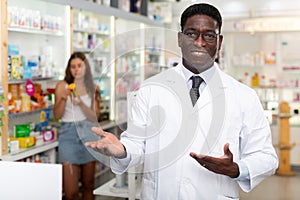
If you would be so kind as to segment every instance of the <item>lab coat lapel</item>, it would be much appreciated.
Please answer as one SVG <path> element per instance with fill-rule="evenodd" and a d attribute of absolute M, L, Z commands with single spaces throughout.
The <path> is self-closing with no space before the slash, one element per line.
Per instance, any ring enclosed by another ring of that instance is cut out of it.
<path fill-rule="evenodd" d="M 185 81 L 182 74 L 181 70 L 177 67 L 173 70 L 169 70 L 168 73 L 166 73 L 164 84 L 170 88 L 172 89 L 172 91 L 176 93 L 176 94 L 179 98 L 182 105 L 181 105 L 183 109 L 187 109 L 192 112 L 192 111 L 194 108 L 192 104 L 191 99 L 189 94 L 189 90 Z"/>
<path fill-rule="evenodd" d="M 220 69 L 216 69 L 215 72 L 212 77 L 208 80 L 206 84 L 207 84 L 203 92 L 197 102 L 195 106 L 193 106 L 191 100 L 188 87 L 183 77 L 181 70 L 177 67 L 173 70 L 170 70 L 166 71 L 165 75 L 165 79 L 163 80 L 163 84 L 172 89 L 180 99 L 182 103 L 182 105 L 185 109 L 189 109 L 192 112 L 196 112 L 213 102 L 224 96 L 224 91 L 226 87 L 223 83 L 221 78 L 222 74 L 223 73 L 218 70 Z"/>
<path fill-rule="evenodd" d="M 216 68 L 215 72 L 212 77 L 208 80 L 207 80 L 205 89 L 204 90 L 197 102 L 196 106 L 195 107 L 198 111 L 208 105 L 218 100 L 218 99 L 223 97 L 225 93 L 224 93 L 226 86 L 224 85 L 221 77 L 222 75 L 218 68 L 217 70 Z"/>

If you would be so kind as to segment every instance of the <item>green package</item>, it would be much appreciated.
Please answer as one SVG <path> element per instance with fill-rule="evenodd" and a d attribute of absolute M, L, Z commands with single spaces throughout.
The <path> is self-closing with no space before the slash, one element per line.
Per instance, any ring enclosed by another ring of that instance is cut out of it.
<path fill-rule="evenodd" d="M 15 137 L 17 138 L 20 137 L 26 137 L 30 135 L 30 124 L 18 124 L 20 125 L 15 125 L 14 128 Z"/>

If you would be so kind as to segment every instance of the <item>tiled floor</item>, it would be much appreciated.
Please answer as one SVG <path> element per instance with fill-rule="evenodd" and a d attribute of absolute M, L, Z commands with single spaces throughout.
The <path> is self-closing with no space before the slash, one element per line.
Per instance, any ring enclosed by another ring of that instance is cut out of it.
<path fill-rule="evenodd" d="M 241 191 L 240 198 L 242 200 L 299 200 L 300 198 L 300 174 L 299 172 L 294 176 L 288 177 L 284 176 L 280 176 L 276 175 L 272 176 L 264 181 L 259 185 L 252 191 L 249 193 L 245 193 Z M 117 198 L 101 196 L 96 196 L 95 200 L 125 200 L 122 198 Z"/>

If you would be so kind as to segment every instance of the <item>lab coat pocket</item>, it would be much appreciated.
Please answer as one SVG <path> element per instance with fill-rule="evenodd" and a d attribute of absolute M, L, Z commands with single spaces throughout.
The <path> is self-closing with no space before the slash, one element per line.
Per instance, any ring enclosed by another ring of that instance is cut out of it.
<path fill-rule="evenodd" d="M 230 197 L 222 195 L 218 195 L 217 198 L 217 200 L 239 200 L 239 198 L 237 197 Z"/>

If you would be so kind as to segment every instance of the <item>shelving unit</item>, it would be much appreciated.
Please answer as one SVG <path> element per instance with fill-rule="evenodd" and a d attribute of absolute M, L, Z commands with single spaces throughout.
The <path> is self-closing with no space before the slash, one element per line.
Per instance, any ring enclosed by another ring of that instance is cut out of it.
<path fill-rule="evenodd" d="M 56 162 L 55 149 L 58 145 L 58 143 L 56 140 L 55 142 L 45 143 L 39 146 L 32 147 L 27 149 L 21 149 L 17 152 L 16 152 L 2 156 L 0 159 L 4 161 L 17 161 L 43 152 L 47 152 L 47 153 L 50 158 L 50 163 L 54 163 Z"/>
<path fill-rule="evenodd" d="M 6 0 L 1 2 L 1 35 L 6 36 L 1 38 L 1 56 L 2 54 L 1 74 L 3 78 L 1 82 L 4 87 L 4 92 L 6 97 L 8 96 L 8 86 L 11 84 L 18 84 L 22 85 L 26 83 L 27 79 L 17 79 L 7 75 L 12 72 L 8 68 L 8 52 L 7 48 L 9 44 L 18 45 L 20 50 L 20 54 L 26 58 L 25 63 L 34 57 L 38 61 L 38 55 L 41 55 L 40 62 L 40 66 L 48 69 L 49 71 L 38 74 L 32 78 L 32 82 L 37 82 L 43 85 L 54 85 L 59 77 L 61 66 L 65 66 L 66 60 L 69 55 L 69 42 L 67 39 L 69 36 L 69 15 L 70 11 L 67 5 L 64 6 L 55 4 L 51 1 L 41 1 L 31 0 L 26 2 L 19 0 Z M 58 142 L 47 143 L 29 148 L 21 149 L 17 152 L 12 153 L 8 153 L 8 144 L 9 132 L 12 133 L 12 127 L 16 124 L 39 121 L 39 115 L 41 111 L 54 108 L 52 106 L 39 110 L 35 110 L 31 112 L 8 113 L 8 99 L 6 98 L 3 102 L 5 110 L 5 125 L 2 131 L 2 155 L 1 160 L 14 161 L 45 152 L 50 158 L 49 160 L 52 164 L 56 162 L 55 153 Z M 49 49 L 49 46 L 56 46 L 55 51 Z M 59 20 L 64 18 L 64 22 Z M 50 74 L 55 76 L 50 78 Z"/>
<path fill-rule="evenodd" d="M 240 27 L 236 24 L 243 23 L 243 22 L 233 21 L 225 22 L 224 35 L 226 39 L 224 44 L 227 55 L 227 71 L 237 79 L 254 88 L 260 96 L 265 109 L 269 109 L 268 101 L 272 104 L 273 112 L 274 108 L 278 113 L 278 105 L 274 107 L 273 101 L 280 102 L 284 100 L 288 101 L 293 104 L 300 102 L 300 83 L 298 67 L 300 68 L 300 59 L 297 58 L 296 53 L 297 49 L 296 45 L 300 34 L 300 27 L 298 27 L 298 32 L 295 30 L 289 32 L 284 29 L 271 31 L 265 30 L 261 30 L 258 24 L 260 19 L 252 19 L 252 24 L 244 22 L 246 24 L 239 29 L 233 30 L 232 26 Z M 253 82 L 254 73 L 258 75 L 259 82 Z M 269 25 L 265 22 L 263 27 L 267 27 Z M 275 22 L 270 23 L 273 27 Z M 276 27 L 280 27 L 278 24 Z"/>
<path fill-rule="evenodd" d="M 128 188 L 115 188 L 114 186 L 116 183 L 116 178 L 111 179 L 111 180 L 104 184 L 100 187 L 94 190 L 94 195 L 98 195 L 115 197 L 128 198 L 130 198 L 130 190 L 129 192 Z M 134 199 L 140 199 L 140 192 L 141 188 L 139 187 L 142 185 L 137 185 Z"/>
<path fill-rule="evenodd" d="M 225 55 L 223 59 L 225 60 L 225 70 L 234 77 L 253 88 L 259 96 L 265 111 L 267 117 L 271 125 L 273 140 L 274 145 L 278 143 L 279 125 L 278 121 L 279 117 L 279 104 L 283 101 L 288 102 L 291 108 L 291 116 L 290 121 L 291 129 L 291 133 L 293 141 L 300 141 L 300 137 L 298 136 L 300 120 L 299 109 L 300 111 L 300 81 L 299 76 L 300 60 L 298 54 L 300 30 L 299 24 L 293 22 L 299 21 L 299 17 L 290 17 L 288 18 L 261 18 L 257 18 L 234 20 L 228 20 L 224 22 L 223 30 Z M 296 146 L 292 152 L 292 164 L 299 165 L 300 160 L 297 156 L 300 150 L 300 146 Z M 256 78 L 251 79 L 256 72 L 259 78 L 259 84 Z"/>
<path fill-rule="evenodd" d="M 118 18 L 116 21 L 116 44 L 118 44 L 116 47 L 116 81 L 115 110 L 116 108 L 115 114 L 116 120 L 127 120 L 127 93 L 138 89 L 143 79 L 144 69 L 144 56 L 145 52 L 143 44 L 144 44 L 144 33 L 143 31 L 144 25 L 138 22 L 130 21 L 123 19 Z"/>
<path fill-rule="evenodd" d="M 16 32 L 32 34 L 48 35 L 53 36 L 62 36 L 64 35 L 62 31 L 53 31 L 47 30 L 33 29 L 22 27 L 8 27 L 7 31 L 8 30 L 10 32 Z"/>
<path fill-rule="evenodd" d="M 114 38 L 111 37 L 111 33 L 115 30 L 111 26 L 113 18 L 109 16 L 104 15 L 79 8 L 72 8 L 72 43 L 73 51 L 76 52 L 77 51 L 85 53 L 87 57 L 92 68 L 92 73 L 94 77 L 94 81 L 96 85 L 100 87 L 101 98 L 100 113 L 106 113 L 100 116 L 100 119 L 106 119 L 108 114 L 111 107 L 111 91 L 110 87 L 111 83 L 111 74 L 113 73 L 112 68 L 109 64 L 113 58 L 113 50 Z M 112 120 L 108 116 L 108 120 Z"/>
<path fill-rule="evenodd" d="M 9 119 L 11 120 L 15 118 L 22 117 L 26 117 L 26 116 L 28 117 L 30 115 L 39 114 L 41 111 L 46 110 L 52 110 L 54 106 L 52 105 L 46 108 L 43 108 L 36 110 L 28 112 L 13 113 L 9 113 Z"/>
<path fill-rule="evenodd" d="M 0 22 L 1 20 L 0 29 L 0 39 L 1 43 L 0 52 L 1 68 L 0 66 L 1 76 L 0 80 L 1 86 L 3 90 L 3 94 L 6 98 L 7 97 L 8 91 L 8 85 L 6 84 L 8 81 L 7 72 L 8 74 L 7 67 L 3 67 L 3 66 L 7 66 L 7 60 L 8 54 L 7 47 L 8 43 L 7 20 L 7 1 L 1 1 L 0 6 L 1 4 L 0 11 Z M 8 114 L 7 116 L 8 110 L 8 100 L 4 99 L 1 104 L 1 105 L 4 110 L 4 115 L 2 118 L 2 123 L 5 125 L 1 127 L 1 152 L 0 154 L 4 155 L 7 154 L 8 136 L 6 133 L 8 132 L 8 125 L 7 127 L 8 121 Z"/>
<path fill-rule="evenodd" d="M 20 50 L 20 54 L 26 58 L 26 62 L 30 60 L 34 60 L 39 63 L 39 71 L 33 74 L 36 77 L 46 77 L 52 75 L 57 77 L 61 76 L 64 72 L 61 66 L 65 66 L 66 60 L 70 54 L 69 46 L 70 46 L 68 38 L 70 33 L 68 24 L 70 24 L 70 11 L 68 6 L 63 6 L 56 4 L 54 4 L 50 1 L 43 1 L 31 0 L 26 2 L 19 0 L 8 0 L 8 38 L 8 45 L 18 45 Z M 34 41 L 29 44 L 28 41 Z"/>
<path fill-rule="evenodd" d="M 30 79 L 34 82 L 47 81 L 57 81 L 57 80 L 53 78 L 55 77 L 44 77 L 42 78 L 36 78 Z M 8 84 L 22 84 L 26 83 L 27 80 L 21 79 L 10 79 L 9 81 L 8 79 Z"/>

